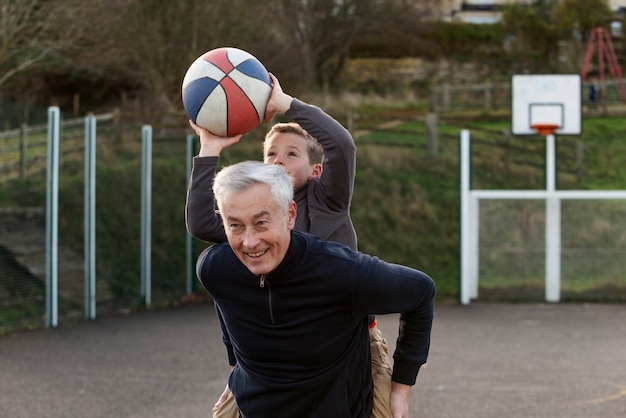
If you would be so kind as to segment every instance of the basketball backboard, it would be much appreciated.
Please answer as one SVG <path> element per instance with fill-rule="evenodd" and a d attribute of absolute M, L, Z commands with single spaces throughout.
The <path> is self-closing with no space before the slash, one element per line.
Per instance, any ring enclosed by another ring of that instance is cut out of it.
<path fill-rule="evenodd" d="M 579 74 L 560 74 L 558 75 L 513 75 L 511 87 L 512 99 L 512 133 L 516 135 L 534 135 L 538 132 L 532 125 L 557 125 L 556 134 L 565 135 L 580 135 L 582 130 L 582 122 L 581 79 Z"/>

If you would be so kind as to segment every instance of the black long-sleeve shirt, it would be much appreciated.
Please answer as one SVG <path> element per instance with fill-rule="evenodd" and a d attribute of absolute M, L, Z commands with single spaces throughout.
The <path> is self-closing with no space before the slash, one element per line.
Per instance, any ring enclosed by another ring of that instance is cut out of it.
<path fill-rule="evenodd" d="M 229 386 L 244 417 L 340 417 L 365 418 L 370 416 L 372 405 L 371 359 L 369 349 L 368 314 L 400 313 L 399 332 L 395 353 L 392 380 L 409 385 L 414 384 L 420 367 L 427 360 L 433 316 L 435 287 L 429 276 L 417 270 L 388 263 L 352 250 L 340 244 L 322 240 L 313 235 L 292 231 L 290 246 L 285 258 L 274 272 L 266 276 L 255 276 L 240 262 L 227 243 L 219 244 L 204 251 L 197 263 L 197 276 L 213 298 L 222 318 L 238 363 L 229 378 Z"/>

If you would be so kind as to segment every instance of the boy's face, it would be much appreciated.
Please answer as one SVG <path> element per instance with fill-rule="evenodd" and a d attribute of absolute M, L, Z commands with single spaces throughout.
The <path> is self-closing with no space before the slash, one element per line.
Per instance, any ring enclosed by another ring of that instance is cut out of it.
<path fill-rule="evenodd" d="M 250 187 L 243 191 L 226 193 L 219 203 L 219 208 L 223 218 L 226 235 L 229 244 L 239 260 L 254 274 L 258 275 L 271 273 L 279 265 L 286 255 L 290 242 L 291 237 L 290 232 L 295 225 L 296 213 L 295 202 L 291 202 L 286 213 L 282 209 L 271 193 L 269 186 L 261 183 Z"/>
<path fill-rule="evenodd" d="M 283 166 L 292 181 L 295 190 L 299 189 L 314 178 L 318 178 L 321 174 L 322 170 L 321 164 L 311 164 L 309 158 L 306 139 L 294 133 L 277 133 L 266 140 L 264 152 L 264 162 L 267 164 L 275 164 Z"/>

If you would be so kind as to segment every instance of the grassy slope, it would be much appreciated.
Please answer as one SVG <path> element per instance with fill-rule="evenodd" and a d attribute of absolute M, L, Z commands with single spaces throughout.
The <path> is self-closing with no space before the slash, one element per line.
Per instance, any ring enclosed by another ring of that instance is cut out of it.
<path fill-rule="evenodd" d="M 454 298 L 458 297 L 459 249 L 458 133 L 462 127 L 472 129 L 477 139 L 490 144 L 475 150 L 474 185 L 481 188 L 542 188 L 543 171 L 532 164 L 543 164 L 542 138 L 512 138 L 511 145 L 529 145 L 521 158 L 529 164 L 516 164 L 516 153 L 501 154 L 502 137 L 500 133 L 509 125 L 508 121 L 486 122 L 467 121 L 440 127 L 439 155 L 435 160 L 426 155 L 424 124 L 418 121 L 408 121 L 383 131 L 372 130 L 357 134 L 357 176 L 352 212 L 361 250 L 389 261 L 405 264 L 429 272 L 437 282 L 439 298 Z M 99 277 L 106 277 L 121 296 L 135 292 L 139 266 L 136 258 L 139 245 L 139 227 L 138 222 L 140 165 L 138 149 L 99 153 L 97 196 Z M 185 269 L 179 264 L 184 258 L 183 210 L 185 189 L 184 145 L 175 142 L 155 144 L 155 160 L 153 170 L 153 279 L 155 296 L 171 294 L 179 297 L 184 288 Z M 626 189 L 626 153 L 622 133 L 626 128 L 626 122 L 623 118 L 585 120 L 584 131 L 586 173 L 580 184 L 574 175 L 563 175 L 558 187 L 577 189 Z M 82 241 L 82 167 L 79 163 L 73 172 L 63 176 L 60 197 L 63 209 L 61 219 L 62 236 L 79 247 Z M 241 143 L 224 153 L 222 163 L 227 164 L 244 159 L 260 159 L 261 133 L 245 137 Z M 16 183 L 17 188 L 12 191 L 5 185 L 0 186 L 0 198 L 9 204 L 27 204 L 34 194 L 41 201 L 41 188 L 35 184 Z M 377 115 L 357 122 L 356 130 L 368 129 L 368 120 L 387 121 L 399 115 Z M 574 143 L 576 138 L 559 138 L 565 145 Z M 509 165 L 502 163 L 509 158 Z"/>
<path fill-rule="evenodd" d="M 511 137 L 509 145 L 515 148 L 506 150 L 503 132 L 510 126 L 508 120 L 482 122 L 474 120 L 467 120 L 440 127 L 439 157 L 435 160 L 427 159 L 423 125 L 419 123 L 403 123 L 391 129 L 397 133 L 375 131 L 359 137 L 359 165 L 352 213 L 359 236 L 361 249 L 386 259 L 419 268 L 431 274 L 437 282 L 439 296 L 456 298 L 458 294 L 459 262 L 459 245 L 458 134 L 461 129 L 470 129 L 475 142 L 473 153 L 473 187 L 489 189 L 542 189 L 544 185 L 544 140 L 540 137 Z M 626 189 L 626 173 L 622 168 L 626 162 L 625 144 L 622 132 L 626 132 L 626 118 L 593 118 L 584 121 L 583 136 L 558 138 L 557 163 L 560 169 L 558 187 L 562 189 Z M 585 171 L 580 179 L 576 174 L 574 158 L 577 139 L 584 142 Z M 385 146 L 386 141 L 397 145 Z"/>

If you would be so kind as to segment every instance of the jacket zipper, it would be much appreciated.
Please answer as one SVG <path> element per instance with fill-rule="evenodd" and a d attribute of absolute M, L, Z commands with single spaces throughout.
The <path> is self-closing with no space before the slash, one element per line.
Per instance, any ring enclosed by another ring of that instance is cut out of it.
<path fill-rule="evenodd" d="M 270 319 L 271 323 L 275 323 L 274 319 L 272 303 L 272 296 L 271 287 L 268 282 L 267 284 L 268 290 L 268 307 Z M 264 289 L 266 282 L 266 276 L 261 274 L 260 279 L 260 287 Z"/>

